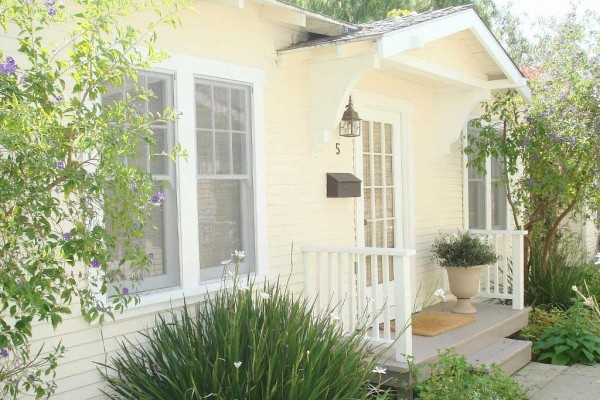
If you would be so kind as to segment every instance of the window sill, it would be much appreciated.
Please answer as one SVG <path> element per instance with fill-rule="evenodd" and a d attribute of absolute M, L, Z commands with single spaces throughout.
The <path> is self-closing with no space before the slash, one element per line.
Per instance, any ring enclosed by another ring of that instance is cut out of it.
<path fill-rule="evenodd" d="M 163 291 L 140 295 L 140 302 L 136 305 L 130 305 L 129 308 L 120 313 L 114 315 L 114 320 L 107 319 L 107 324 L 151 315 L 163 311 L 183 307 L 184 303 L 190 305 L 194 305 L 202 302 L 207 296 L 217 292 L 223 288 L 228 288 L 232 287 L 232 280 L 229 279 L 224 282 L 220 280 L 212 281 L 204 283 L 192 288 L 174 288 Z M 248 278 L 256 284 L 262 285 L 268 278 L 264 275 L 257 275 L 251 274 Z M 246 281 L 246 276 L 239 277 L 243 283 Z M 96 324 L 96 321 L 91 324 Z"/>

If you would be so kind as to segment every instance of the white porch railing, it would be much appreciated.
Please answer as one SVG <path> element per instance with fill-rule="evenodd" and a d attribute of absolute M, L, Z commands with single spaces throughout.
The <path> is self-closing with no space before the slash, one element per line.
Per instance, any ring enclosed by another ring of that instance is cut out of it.
<path fill-rule="evenodd" d="M 500 257 L 498 261 L 494 264 L 486 266 L 480 280 L 480 290 L 477 297 L 512 300 L 512 309 L 524 309 L 524 256 L 523 249 L 524 237 L 528 231 L 492 230 L 468 230 L 473 234 L 486 238 L 490 244 L 492 244 Z"/>
<path fill-rule="evenodd" d="M 354 331 L 358 327 L 370 326 L 367 334 L 369 339 L 381 343 L 392 343 L 400 333 L 396 345 L 396 361 L 406 361 L 406 356 L 412 355 L 412 331 L 408 322 L 412 313 L 412 304 L 410 258 L 416 254 L 415 250 L 409 249 L 345 247 L 325 246 L 307 246 L 303 248 L 305 273 L 305 293 L 309 299 L 314 299 L 316 311 L 320 313 L 329 308 L 333 311 L 331 317 L 336 320 L 346 332 Z M 395 320 L 395 332 L 392 328 L 390 320 Z M 393 270 L 393 277 L 389 274 Z"/>

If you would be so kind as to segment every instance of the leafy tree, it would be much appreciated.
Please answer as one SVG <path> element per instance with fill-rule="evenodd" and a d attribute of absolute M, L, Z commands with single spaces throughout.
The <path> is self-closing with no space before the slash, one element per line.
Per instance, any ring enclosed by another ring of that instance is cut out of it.
<path fill-rule="evenodd" d="M 161 113 L 140 112 L 137 106 L 148 99 L 152 93 L 132 90 L 127 100 L 103 107 L 99 100 L 108 87 L 136 81 L 137 73 L 165 56 L 155 49 L 156 34 L 154 29 L 158 23 L 178 24 L 173 15 L 183 6 L 169 1 L 74 0 L 67 9 L 61 2 L 4 0 L 0 6 L 0 25 L 6 34 L 1 42 L 17 49 L 8 55 L 0 53 L 0 389 L 6 397 L 26 392 L 40 398 L 53 393 L 53 383 L 44 381 L 47 374 L 51 377 L 62 348 L 31 353 L 29 344 L 33 321 L 46 321 L 56 327 L 71 310 L 69 306 L 78 300 L 86 320 L 103 319 L 121 310 L 137 298 L 123 285 L 124 271 L 128 271 L 128 279 L 141 276 L 149 264 L 148 256 L 137 245 L 145 226 L 151 227 L 150 212 L 160 204 L 161 196 L 153 190 L 150 175 L 128 165 L 125 158 L 135 154 L 139 142 L 154 143 L 151 124 L 175 118 L 172 109 Z M 124 23 L 119 18 L 141 10 L 154 10 L 157 17 L 142 31 Z M 118 264 L 112 263 L 117 245 L 123 257 Z M 56 44 L 48 40 L 57 32 L 64 32 Z M 113 294 L 105 304 L 97 294 L 106 295 L 111 290 Z M 174 157 L 179 153 L 177 148 L 167 155 Z"/>
<path fill-rule="evenodd" d="M 484 115 L 475 122 L 483 129 L 480 139 L 472 138 L 472 146 L 466 151 L 475 155 L 474 163 L 483 171 L 484 159 L 488 156 L 504 158 L 506 165 L 503 176 L 508 188 L 507 198 L 514 214 L 516 228 L 529 230 L 525 250 L 540 251 L 542 266 L 546 264 L 550 250 L 565 219 L 572 215 L 593 219 L 600 204 L 600 188 L 597 181 L 600 171 L 600 39 L 596 33 L 600 24 L 597 16 L 590 13 L 578 14 L 572 11 L 564 21 L 551 23 L 541 35 L 531 54 L 531 62 L 524 70 L 529 79 L 533 95 L 532 103 L 526 104 L 514 91 L 498 94 L 493 103 L 484 105 Z"/>
<path fill-rule="evenodd" d="M 386 19 L 386 17 L 401 16 L 405 15 L 407 11 L 423 12 L 440 9 L 452 6 L 456 6 L 470 4 L 474 4 L 485 22 L 489 24 L 496 11 L 496 6 L 492 0 L 342 0 L 292 0 L 291 2 L 298 5 L 342 20 L 357 23 L 361 23 L 376 20 Z"/>

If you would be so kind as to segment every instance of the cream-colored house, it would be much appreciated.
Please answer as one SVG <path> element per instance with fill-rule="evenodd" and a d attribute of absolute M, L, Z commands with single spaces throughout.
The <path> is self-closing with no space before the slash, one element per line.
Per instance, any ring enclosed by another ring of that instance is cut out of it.
<path fill-rule="evenodd" d="M 454 339 L 448 338 L 441 344 L 425 344 L 408 330 L 387 358 L 390 367 L 402 368 L 405 354 L 413 353 L 418 360 L 429 359 L 437 346 L 452 346 L 472 354 L 519 329 L 498 324 L 497 318 L 524 323 L 520 248 L 523 232 L 512 231 L 494 193 L 491 173 L 481 178 L 469 174 L 462 151 L 466 121 L 479 103 L 489 99 L 494 91 L 514 87 L 527 97 L 526 80 L 472 8 L 460 7 L 357 25 L 342 22 L 274 0 L 218 0 L 197 2 L 195 11 L 182 14 L 182 28 L 160 32 L 158 44 L 172 55 L 153 70 L 142 73 L 142 82 L 157 95 L 150 107 L 170 105 L 182 113 L 176 125 L 158 129 L 166 147 L 178 141 L 190 155 L 176 165 L 147 165 L 158 180 L 169 181 L 160 218 L 162 229 L 147 239 L 148 252 L 153 252 L 156 269 L 144 283 L 141 303 L 103 326 L 88 324 L 75 313 L 54 331 L 50 326 L 36 326 L 34 344 L 56 345 L 60 339 L 68 350 L 58 369 L 56 400 L 104 398 L 99 390 L 104 385 L 94 362 L 105 362 L 107 354 L 118 349 L 118 341 L 152 325 L 156 312 L 182 303 L 184 295 L 189 305 L 220 286 L 221 264 L 236 248 L 245 250 L 244 272 L 262 279 L 291 275 L 291 290 L 318 297 L 319 304 L 332 296 L 343 301 L 338 318 L 347 330 L 356 325 L 361 310 L 380 315 L 371 332 L 373 342 L 390 342 L 396 333 L 377 327 L 384 320 L 406 321 L 414 305 L 422 303 L 425 293 L 444 285 L 444 271 L 431 262 L 429 247 L 437 233 L 470 227 L 469 218 L 483 221 L 478 233 L 491 237 L 505 258 L 485 272 L 480 296 L 512 300 L 512 307 L 482 304 L 477 323 Z M 351 173 L 363 182 L 358 197 L 328 197 L 327 173 Z M 338 126 L 351 95 L 354 108 L 363 121 L 361 137 L 340 137 Z M 124 95 L 116 90 L 102 101 Z M 477 338 L 466 346 L 466 336 Z M 499 307 L 486 314 L 484 307 Z"/>

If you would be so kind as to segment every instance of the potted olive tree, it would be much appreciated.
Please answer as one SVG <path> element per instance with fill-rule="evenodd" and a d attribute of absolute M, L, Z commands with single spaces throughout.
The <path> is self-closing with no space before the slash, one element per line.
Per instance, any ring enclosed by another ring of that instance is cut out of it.
<path fill-rule="evenodd" d="M 447 268 L 450 290 L 457 299 L 457 303 L 451 312 L 458 313 L 475 313 L 476 309 L 471 304 L 471 298 L 477 293 L 479 286 L 479 279 L 484 266 L 498 261 L 498 256 L 491 244 L 484 240 L 466 231 L 443 235 L 435 239 L 431 249 L 433 259 L 442 267 Z"/>

